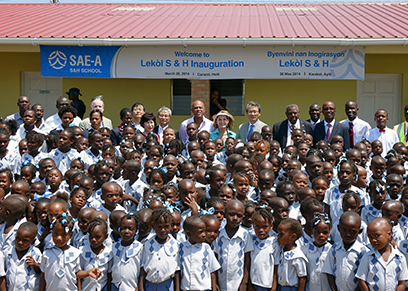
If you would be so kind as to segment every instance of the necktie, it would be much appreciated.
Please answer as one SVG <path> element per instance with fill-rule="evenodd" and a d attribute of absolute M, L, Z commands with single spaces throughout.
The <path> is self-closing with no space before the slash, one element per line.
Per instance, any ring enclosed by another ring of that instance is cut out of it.
<path fill-rule="evenodd" d="M 385 132 L 385 129 L 379 129 L 380 134 L 381 132 Z"/>
<path fill-rule="evenodd" d="M 327 142 L 330 142 L 331 134 L 332 133 L 331 128 L 331 124 L 327 124 L 328 130 L 327 128 L 326 138 Z"/>
<path fill-rule="evenodd" d="M 250 138 L 251 133 L 254 131 L 254 124 L 251 124 L 250 127 L 247 137 L 247 142 Z"/>
<path fill-rule="evenodd" d="M 292 124 L 291 126 L 291 130 L 295 129 L 295 125 Z"/>
<path fill-rule="evenodd" d="M 350 147 L 353 148 L 354 146 L 354 136 L 353 123 L 351 122 L 349 122 L 349 131 Z"/>

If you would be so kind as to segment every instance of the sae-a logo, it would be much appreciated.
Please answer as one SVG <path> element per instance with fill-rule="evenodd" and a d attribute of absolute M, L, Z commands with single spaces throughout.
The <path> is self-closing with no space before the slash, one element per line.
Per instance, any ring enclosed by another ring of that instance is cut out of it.
<path fill-rule="evenodd" d="M 50 66 L 55 69 L 59 70 L 65 67 L 65 66 L 67 62 L 67 58 L 65 54 L 63 52 L 59 51 L 54 51 L 49 55 L 48 59 Z"/>

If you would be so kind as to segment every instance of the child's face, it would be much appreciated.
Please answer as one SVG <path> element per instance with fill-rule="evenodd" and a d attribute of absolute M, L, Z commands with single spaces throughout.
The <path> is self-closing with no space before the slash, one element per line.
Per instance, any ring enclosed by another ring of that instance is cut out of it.
<path fill-rule="evenodd" d="M 197 197 L 197 190 L 194 185 L 187 184 L 185 188 L 179 188 L 179 193 L 180 197 L 184 202 L 188 196 L 190 200 L 192 200 L 196 201 Z"/>
<path fill-rule="evenodd" d="M 339 174 L 338 175 L 340 182 L 340 184 L 345 185 L 347 186 L 351 184 L 354 178 L 354 175 L 351 167 L 349 164 L 343 163 L 340 168 Z"/>
<path fill-rule="evenodd" d="M 313 137 L 309 134 L 307 134 L 303 136 L 303 142 L 307 144 L 310 147 L 314 146 L 313 145 Z"/>
<path fill-rule="evenodd" d="M 37 221 L 41 223 L 41 225 L 45 226 L 49 225 L 48 216 L 48 211 L 49 203 L 48 203 L 43 202 L 38 204 L 35 210 L 37 218 Z"/>
<path fill-rule="evenodd" d="M 317 206 L 313 205 L 315 206 L 311 206 L 309 213 L 310 211 L 310 213 L 306 215 L 305 216 L 306 223 L 309 223 L 309 226 L 313 220 L 315 215 L 317 215 L 321 213 L 323 213 L 323 206 L 321 205 Z"/>
<path fill-rule="evenodd" d="M 168 156 L 169 155 L 177 156 L 177 148 L 175 146 L 171 145 L 169 145 L 169 148 L 168 146 L 166 153 L 167 151 Z"/>
<path fill-rule="evenodd" d="M 233 190 L 229 187 L 224 187 L 220 190 L 219 195 L 219 197 L 225 202 L 223 203 L 228 203 L 230 201 L 234 198 L 233 194 Z"/>
<path fill-rule="evenodd" d="M 77 159 L 75 161 L 74 159 L 71 163 L 70 168 L 78 171 L 82 171 L 83 169 L 82 163 Z"/>
<path fill-rule="evenodd" d="M 163 136 L 163 140 L 164 144 L 171 143 L 169 142 L 173 140 L 176 139 L 176 135 L 174 131 L 175 130 L 170 129 L 166 129 L 164 132 Z"/>
<path fill-rule="evenodd" d="M 217 152 L 216 148 L 216 144 L 214 142 L 210 142 L 205 145 L 204 151 L 208 159 L 212 159 L 215 155 Z"/>
<path fill-rule="evenodd" d="M 29 247 L 33 244 L 36 237 L 36 232 L 22 229 L 18 229 L 15 239 L 15 246 L 17 251 L 20 252 L 26 251 Z"/>
<path fill-rule="evenodd" d="M 258 186 L 260 190 L 261 191 L 272 188 L 274 184 L 274 180 L 272 175 L 265 175 L 261 174 L 260 176 L 259 174 Z"/>
<path fill-rule="evenodd" d="M 356 200 L 355 199 L 351 197 L 342 203 L 342 206 L 343 212 L 349 211 L 354 212 L 358 212 L 360 205 L 358 205 Z"/>
<path fill-rule="evenodd" d="M 216 151 L 219 152 L 223 150 L 224 146 L 222 139 L 218 138 L 216 140 L 215 138 L 216 147 Z"/>
<path fill-rule="evenodd" d="M 87 229 L 90 221 L 90 216 L 88 215 L 83 215 L 83 213 L 79 212 L 78 217 L 78 225 L 82 233 L 85 234 L 87 233 Z"/>
<path fill-rule="evenodd" d="M 180 212 L 176 211 L 175 210 L 172 214 L 173 220 L 171 224 L 171 235 L 175 238 L 177 237 L 177 233 L 180 231 L 181 225 L 181 216 Z"/>
<path fill-rule="evenodd" d="M 210 181 L 210 185 L 212 189 L 218 190 L 225 182 L 225 177 L 224 172 L 220 171 L 216 171 L 214 175 L 211 177 Z"/>
<path fill-rule="evenodd" d="M 169 177 L 173 177 L 175 174 L 177 170 L 177 168 L 178 162 L 176 158 L 171 156 L 167 156 L 163 161 L 163 165 L 167 170 L 168 172 L 165 174 Z"/>
<path fill-rule="evenodd" d="M 154 160 L 158 162 L 160 162 L 160 161 L 162 157 L 159 150 L 156 148 L 154 148 L 149 151 L 149 158 Z"/>
<path fill-rule="evenodd" d="M 171 230 L 171 221 L 165 221 L 162 217 L 158 222 L 153 224 L 153 228 L 155 232 L 157 237 L 162 240 L 165 240 L 168 236 Z"/>
<path fill-rule="evenodd" d="M 194 165 L 189 163 L 190 164 L 186 164 L 180 174 L 181 178 L 186 179 L 188 179 L 195 180 L 196 168 Z"/>
<path fill-rule="evenodd" d="M 52 236 L 55 246 L 61 249 L 63 249 L 66 247 L 67 243 L 72 236 L 72 231 L 66 232 L 65 231 L 65 227 L 60 223 L 56 223 L 53 228 L 52 232 Z"/>
<path fill-rule="evenodd" d="M 135 130 L 130 127 L 125 127 L 123 131 L 123 138 L 126 139 L 133 139 L 133 138 L 135 135 Z"/>
<path fill-rule="evenodd" d="M 219 230 L 219 227 L 220 223 L 216 220 L 210 219 L 205 222 L 206 226 L 206 237 L 205 242 L 211 245 L 213 241 L 217 238 Z"/>
<path fill-rule="evenodd" d="M 34 180 L 35 175 L 30 168 L 31 167 L 23 167 L 21 170 L 21 174 L 20 176 L 21 180 L 28 182 L 30 185 L 32 181 L 33 178 Z"/>
<path fill-rule="evenodd" d="M 386 178 L 387 182 L 386 181 L 387 186 L 387 190 L 388 194 L 392 197 L 398 197 L 399 192 L 401 191 L 402 185 L 402 180 L 398 178 L 400 177 L 391 176 Z"/>
<path fill-rule="evenodd" d="M 280 146 L 278 142 L 271 142 L 270 147 L 270 153 L 271 155 L 275 155 L 279 154 Z"/>
<path fill-rule="evenodd" d="M 360 150 L 361 156 L 361 160 L 360 165 L 364 167 L 366 167 L 366 164 L 368 160 L 368 155 L 366 150 Z"/>
<path fill-rule="evenodd" d="M 95 174 L 95 178 L 96 182 L 97 182 L 101 185 L 102 185 L 108 181 L 110 179 L 111 175 L 110 169 L 108 165 L 104 165 L 99 168 L 99 169 Z"/>
<path fill-rule="evenodd" d="M 244 216 L 242 221 L 242 225 L 249 228 L 250 227 L 252 226 L 252 216 L 255 212 L 255 209 L 252 207 L 248 207 L 245 209 Z"/>
<path fill-rule="evenodd" d="M 257 153 L 261 154 L 265 157 L 268 153 L 268 152 L 264 144 L 258 144 L 255 149 L 255 153 Z"/>
<path fill-rule="evenodd" d="M 336 164 L 336 157 L 335 153 L 331 152 L 326 152 L 324 156 L 324 160 L 329 163 L 330 163 L 333 168 Z"/>
<path fill-rule="evenodd" d="M 28 151 L 30 154 L 33 153 L 37 153 L 39 148 L 42 145 L 38 142 L 40 141 L 35 140 L 32 138 L 31 138 L 27 140 L 27 145 Z"/>
<path fill-rule="evenodd" d="M 285 246 L 292 243 L 296 238 L 296 234 L 295 234 L 291 232 L 290 233 L 289 226 L 283 223 L 280 223 L 278 227 L 278 237 L 277 235 L 278 242 L 281 246 Z"/>
<path fill-rule="evenodd" d="M 262 240 L 268 237 L 271 227 L 271 222 L 267 220 L 263 217 L 260 215 L 258 215 L 253 222 L 253 225 L 254 231 L 257 237 Z"/>
<path fill-rule="evenodd" d="M 296 197 L 296 189 L 294 185 L 286 185 L 283 190 L 283 198 L 285 198 L 290 205 L 295 201 Z"/>
<path fill-rule="evenodd" d="M 303 138 L 303 132 L 298 130 L 297 130 L 293 132 L 292 133 L 291 137 L 294 143 L 294 145 L 298 145 L 302 142 Z"/>
<path fill-rule="evenodd" d="M 322 171 L 322 175 L 327 179 L 330 181 L 332 180 L 334 174 L 333 173 L 333 168 L 331 164 L 329 164 L 323 163 Z"/>
<path fill-rule="evenodd" d="M 383 151 L 382 143 L 379 141 L 373 141 L 372 144 L 372 149 L 373 155 L 381 155 Z"/>
<path fill-rule="evenodd" d="M 89 179 L 85 179 L 79 182 L 79 186 L 85 189 L 90 193 L 92 193 L 94 190 L 94 186 L 90 179 L 88 180 Z"/>
<path fill-rule="evenodd" d="M 201 132 L 197 134 L 197 138 L 199 143 L 201 146 L 205 144 L 203 143 L 205 143 L 210 139 L 210 135 Z"/>
<path fill-rule="evenodd" d="M 163 192 L 163 193 L 166 197 L 166 200 L 171 203 L 172 202 L 173 202 L 177 201 L 178 197 L 177 196 L 177 192 L 171 189 L 165 189 Z"/>
<path fill-rule="evenodd" d="M 25 140 L 23 140 L 19 142 L 18 147 L 19 145 L 19 151 L 21 157 L 23 154 L 28 152 L 28 148 L 27 143 Z"/>
<path fill-rule="evenodd" d="M 144 173 L 147 179 L 148 180 L 150 176 L 150 174 L 153 169 L 156 165 L 156 163 L 152 161 L 147 161 L 146 163 L 145 161 L 144 169 Z"/>
<path fill-rule="evenodd" d="M 225 147 L 226 151 L 227 154 L 232 153 L 232 152 L 234 148 L 235 142 L 234 144 L 234 139 L 230 138 L 228 138 L 225 143 Z"/>
<path fill-rule="evenodd" d="M 0 134 L 0 152 L 5 152 L 7 149 L 7 147 L 9 143 L 10 139 L 6 135 L 2 134 Z"/>
<path fill-rule="evenodd" d="M 381 226 L 377 224 L 367 226 L 367 235 L 373 248 L 377 250 L 381 250 L 385 248 L 388 244 L 389 245 L 392 240 L 392 233 L 391 228 L 388 228 L 383 222 Z"/>
<path fill-rule="evenodd" d="M 99 249 L 103 244 L 108 235 L 107 233 L 101 225 L 96 225 L 89 234 L 89 241 L 92 249 Z"/>
<path fill-rule="evenodd" d="M 246 196 L 249 190 L 249 181 L 246 177 L 238 176 L 234 179 L 234 188 L 236 189 L 237 197 L 238 195 L 242 196 Z"/>
<path fill-rule="evenodd" d="M 224 204 L 218 203 L 214 205 L 214 216 L 216 216 L 219 222 L 220 224 L 224 218 L 225 212 Z"/>
<path fill-rule="evenodd" d="M 187 134 L 190 140 L 194 140 L 196 137 L 198 133 L 198 129 L 196 125 L 192 124 L 189 124 L 187 127 Z"/>
<path fill-rule="evenodd" d="M 62 204 L 58 203 L 51 203 L 48 210 L 48 220 L 51 224 L 52 223 L 54 219 L 60 215 L 65 212 L 65 210 Z"/>
<path fill-rule="evenodd" d="M 105 187 L 102 191 L 101 199 L 105 201 L 105 205 L 115 208 L 120 198 L 120 194 L 116 185 L 109 185 L 109 187 Z"/>
<path fill-rule="evenodd" d="M 381 209 L 382 217 L 387 219 L 390 220 L 392 225 L 394 226 L 399 223 L 398 222 L 401 217 L 402 214 L 399 210 L 394 207 L 389 207 L 384 205 Z"/>
<path fill-rule="evenodd" d="M 115 155 L 115 150 L 113 149 L 108 149 L 110 148 L 106 149 L 103 153 L 102 151 L 102 158 L 105 159 L 112 159 Z"/>
<path fill-rule="evenodd" d="M 331 232 L 330 231 L 329 225 L 321 221 L 313 228 L 313 235 L 315 243 L 317 246 L 321 246 L 325 245 L 329 237 Z"/>
<path fill-rule="evenodd" d="M 62 182 L 62 176 L 60 172 L 56 169 L 51 169 L 49 173 L 47 179 L 47 184 L 51 186 L 59 186 Z"/>
<path fill-rule="evenodd" d="M 51 169 L 55 168 L 55 163 L 51 160 L 45 160 L 41 165 L 39 170 L 40 174 L 40 177 L 45 177 L 47 171 L 51 170 Z"/>
<path fill-rule="evenodd" d="M 338 227 L 338 229 L 340 233 L 340 235 L 344 243 L 351 245 L 353 243 L 354 243 L 357 238 L 357 237 L 362 230 L 359 222 L 355 219 L 343 218 L 342 220 L 341 218 Z"/>
<path fill-rule="evenodd" d="M 366 187 L 368 181 L 367 180 L 367 171 L 365 170 L 359 170 L 358 173 L 358 178 L 356 182 L 353 185 L 357 187 L 362 188 Z"/>
<path fill-rule="evenodd" d="M 321 202 L 323 202 L 325 195 L 326 192 L 328 188 L 326 181 L 319 179 L 314 182 L 312 188 L 315 191 L 316 195 L 316 199 L 320 201 Z"/>
<path fill-rule="evenodd" d="M 243 219 L 245 211 L 243 205 L 232 204 L 228 204 L 226 208 L 227 212 L 226 213 L 226 221 L 229 228 L 235 229 L 239 227 L 239 225 Z"/>
<path fill-rule="evenodd" d="M 77 207 L 75 208 L 80 209 L 85 205 L 87 198 L 85 192 L 82 190 L 78 190 L 74 196 L 70 200 L 72 207 Z"/>
<path fill-rule="evenodd" d="M 267 141 L 271 141 L 272 137 L 273 134 L 272 129 L 271 127 L 264 127 L 266 128 L 262 128 L 261 133 L 262 139 Z"/>
<path fill-rule="evenodd" d="M 191 158 L 194 158 L 196 160 L 197 164 L 198 167 L 200 168 L 204 168 L 205 164 L 205 157 L 203 153 L 198 151 L 194 152 L 191 153 Z"/>
<path fill-rule="evenodd" d="M 280 206 L 275 208 L 273 214 L 274 220 L 276 223 L 280 223 L 283 220 L 287 218 L 288 218 L 289 212 L 289 205 L 285 203 L 286 204 L 281 204 Z"/>
<path fill-rule="evenodd" d="M 382 160 L 380 161 L 373 160 L 370 167 L 372 172 L 372 176 L 376 179 L 381 179 L 386 169 L 386 165 L 385 161 Z"/>
<path fill-rule="evenodd" d="M 124 156 L 129 152 L 132 147 L 132 145 L 130 141 L 125 141 L 120 144 L 120 151 L 122 155 L 123 156 Z"/>
<path fill-rule="evenodd" d="M 59 138 L 58 143 L 58 149 L 63 152 L 65 152 L 69 151 L 70 148 L 74 141 L 72 140 L 71 139 L 71 135 L 69 132 L 63 131 L 62 131 Z"/>
<path fill-rule="evenodd" d="M 164 184 L 164 181 L 162 177 L 159 173 L 153 173 L 152 175 L 151 173 L 150 182 L 151 186 L 155 186 L 160 187 Z"/>
<path fill-rule="evenodd" d="M 300 188 L 308 187 L 308 179 L 306 175 L 302 174 L 295 174 L 293 178 L 293 182 L 295 185 L 297 189 L 302 189 Z"/>
<path fill-rule="evenodd" d="M 303 143 L 298 146 L 299 157 L 304 158 L 306 158 L 308 151 L 309 147 L 304 143 Z"/>
<path fill-rule="evenodd" d="M 137 228 L 136 221 L 133 219 L 127 219 L 125 218 L 121 221 L 120 226 L 120 235 L 122 239 L 122 244 L 129 244 L 133 242 L 136 234 Z"/>
<path fill-rule="evenodd" d="M 206 224 L 203 222 L 205 221 L 203 221 L 195 223 L 193 230 L 187 232 L 190 243 L 194 244 L 198 243 L 202 243 L 205 241 L 206 237 Z"/>
<path fill-rule="evenodd" d="M 338 160 L 343 153 L 342 154 L 342 150 L 343 150 L 341 145 L 337 144 L 332 144 L 330 148 L 334 151 L 336 158 L 337 162 Z"/>

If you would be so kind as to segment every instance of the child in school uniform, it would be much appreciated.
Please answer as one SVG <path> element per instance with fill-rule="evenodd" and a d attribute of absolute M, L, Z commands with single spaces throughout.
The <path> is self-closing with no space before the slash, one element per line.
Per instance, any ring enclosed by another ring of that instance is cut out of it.
<path fill-rule="evenodd" d="M 112 291 L 125 290 L 137 290 L 140 272 L 143 245 L 135 239 L 135 237 L 137 230 L 137 220 L 132 214 L 128 214 L 122 217 L 119 228 L 120 232 L 121 240 L 113 244 L 112 249 L 113 258 L 112 267 L 112 280 L 111 289 Z"/>
<path fill-rule="evenodd" d="M 327 276 L 320 274 L 324 263 L 331 248 L 331 245 L 328 241 L 331 231 L 331 223 L 329 219 L 328 214 L 320 214 L 316 215 L 312 222 L 312 225 L 314 241 L 307 244 L 302 247 L 302 250 L 308 260 L 307 265 L 307 277 L 306 290 L 322 291 L 331 290 L 327 280 Z"/>
<path fill-rule="evenodd" d="M 272 209 L 268 207 L 258 208 L 252 216 L 253 225 L 255 234 L 252 237 L 253 251 L 249 253 L 251 258 L 250 275 L 250 282 L 256 291 L 261 291 L 276 290 L 277 286 L 277 273 L 275 267 L 276 263 L 279 259 L 279 246 L 276 237 L 269 235 L 273 222 Z"/>
<path fill-rule="evenodd" d="M 35 204 L 35 211 L 37 218 L 38 223 L 37 226 L 37 240 L 41 236 L 45 228 L 49 227 L 50 223 L 48 220 L 48 209 L 50 202 L 51 202 L 49 198 L 44 197 L 37 200 Z"/>
<path fill-rule="evenodd" d="M 81 281 L 81 285 L 82 291 L 96 291 L 107 290 L 108 284 L 108 277 L 110 282 L 111 275 L 112 259 L 113 256 L 111 248 L 104 245 L 105 240 L 108 236 L 108 225 L 102 218 L 97 218 L 90 223 L 88 228 L 89 240 L 86 241 L 84 246 L 80 248 L 81 253 L 80 264 L 82 270 L 87 270 L 95 268 L 99 269 L 101 273 L 97 280 L 91 277 L 87 277 Z"/>
<path fill-rule="evenodd" d="M 151 219 L 152 227 L 156 234 L 144 243 L 141 267 L 142 265 L 139 284 L 139 291 L 147 291 L 164 290 L 169 291 L 176 290 L 180 290 L 180 263 L 179 242 L 170 235 L 170 233 L 172 218 L 171 212 L 164 207 L 160 207 L 153 211 Z"/>
<path fill-rule="evenodd" d="M 405 238 L 407 238 L 408 236 L 408 186 L 406 186 L 402 189 L 401 193 L 401 197 L 400 201 L 403 205 L 404 207 L 404 211 L 401 216 L 401 218 L 399 221 L 400 226 Z"/>
<path fill-rule="evenodd" d="M 144 189 L 147 185 L 139 179 L 139 174 L 141 169 L 141 165 L 139 161 L 135 160 L 127 160 L 123 165 L 123 170 L 122 174 L 123 178 L 122 186 L 124 194 L 123 202 L 123 206 L 127 212 L 133 212 L 133 213 L 137 212 L 138 205 L 141 199 L 143 199 L 143 193 Z"/>
<path fill-rule="evenodd" d="M 40 250 L 34 246 L 36 236 L 37 232 L 37 228 L 35 224 L 31 222 L 23 222 L 18 228 L 14 245 L 11 249 L 8 249 L 5 253 L 6 278 L 7 286 L 8 290 L 38 290 L 39 286 L 40 270 L 40 265 L 42 256 Z"/>
<path fill-rule="evenodd" d="M 101 272 L 96 268 L 85 271 L 80 271 L 80 250 L 79 250 L 67 244 L 72 235 L 72 231 L 74 226 L 74 222 L 72 218 L 64 213 L 57 217 L 52 225 L 53 231 L 52 236 L 54 245 L 44 250 L 43 256 L 40 267 L 41 271 L 39 290 L 42 291 L 78 290 L 78 280 L 90 276 L 94 278 L 98 278 Z"/>
<path fill-rule="evenodd" d="M 253 248 L 248 231 L 243 228 L 240 224 L 244 215 L 245 210 L 243 203 L 238 200 L 230 200 L 226 206 L 226 225 L 220 232 L 217 238 L 214 242 L 214 251 L 217 255 L 221 267 L 218 273 L 218 277 L 220 290 L 237 290 L 240 288 L 246 288 L 249 276 L 250 254 Z"/>
<path fill-rule="evenodd" d="M 387 194 L 384 181 L 379 179 L 375 179 L 369 183 L 369 185 L 367 188 L 372 201 L 372 203 L 363 207 L 361 211 L 361 221 L 368 225 L 374 218 L 381 217 L 381 207 L 386 200 Z"/>
<path fill-rule="evenodd" d="M 188 217 L 192 215 L 197 216 L 199 216 L 200 208 L 196 201 L 197 199 L 197 190 L 194 183 L 195 182 L 190 179 L 184 179 L 178 183 L 179 196 L 182 202 L 181 206 L 181 212 L 182 222 Z"/>
<path fill-rule="evenodd" d="M 217 290 L 218 286 L 217 285 L 216 271 L 220 268 L 220 266 L 210 246 L 204 243 L 206 235 L 206 225 L 202 219 L 195 216 L 190 216 L 185 221 L 183 227 L 188 239 L 180 245 L 180 263 L 181 275 L 180 290 Z"/>
<path fill-rule="evenodd" d="M 362 233 L 361 222 L 361 218 L 356 212 L 346 211 L 341 215 L 338 227 L 342 241 L 334 244 L 331 249 L 323 265 L 322 274 L 326 274 L 331 290 L 335 290 L 356 291 L 358 280 L 355 276 L 363 254 L 368 251 L 368 248 L 356 240 L 359 233 Z"/>
<path fill-rule="evenodd" d="M 120 210 L 125 211 L 125 207 L 124 209 L 119 203 L 121 194 L 120 194 L 122 191 L 121 186 L 114 182 L 107 182 L 103 184 L 102 189 L 101 200 L 102 198 L 103 203 L 98 210 L 100 210 L 104 211 L 107 215 L 109 218 L 110 213 L 115 210 Z"/>
<path fill-rule="evenodd" d="M 291 218 L 282 220 L 278 227 L 278 242 L 281 247 L 278 261 L 274 263 L 279 266 L 277 268 L 278 291 L 303 291 L 306 283 L 307 269 L 307 258 L 295 242 L 302 236 L 303 231 L 300 222 Z"/>
<path fill-rule="evenodd" d="M 393 200 L 389 200 L 383 204 L 381 209 L 382 217 L 388 219 L 391 223 L 392 227 L 393 241 L 398 245 L 399 245 L 401 241 L 405 239 L 405 237 L 399 223 L 398 223 L 402 215 L 403 211 L 403 206 L 401 202 Z"/>
<path fill-rule="evenodd" d="M 271 199 L 270 198 L 269 205 L 273 211 L 273 226 L 270 231 L 270 235 L 275 237 L 277 240 L 278 231 L 278 227 L 281 221 L 287 218 L 288 218 L 289 212 L 289 204 L 286 199 L 279 197 L 275 197 Z"/>
<path fill-rule="evenodd" d="M 78 217 L 76 223 L 75 221 L 75 225 L 73 233 L 73 237 L 71 241 L 71 245 L 77 248 L 79 248 L 84 245 L 86 240 L 88 239 L 87 236 L 87 232 L 89 223 L 91 220 L 91 216 L 95 209 L 90 207 L 85 207 L 87 208 L 82 208 L 78 213 Z"/>
<path fill-rule="evenodd" d="M 206 235 L 205 242 L 210 245 L 213 250 L 214 246 L 213 243 L 218 236 L 220 227 L 220 224 L 218 219 L 215 215 L 211 214 L 207 214 L 200 217 L 204 222 L 206 226 Z"/>
<path fill-rule="evenodd" d="M 305 221 L 303 228 L 303 233 L 301 238 L 297 241 L 297 245 L 300 247 L 314 242 L 313 234 L 313 221 L 314 217 L 318 214 L 323 213 L 323 206 L 317 199 L 313 198 L 306 198 L 301 204 L 300 208 L 300 212 Z M 303 190 L 308 188 L 304 188 L 299 190 L 299 192 Z"/>
<path fill-rule="evenodd" d="M 392 237 L 392 227 L 388 219 L 382 218 L 376 218 L 370 222 L 367 228 L 367 231 L 372 249 L 364 254 L 359 265 L 356 276 L 359 279 L 358 284 L 361 290 L 392 290 L 401 291 L 405 290 L 406 282 L 408 279 L 408 273 L 406 260 L 404 256 L 399 250 L 391 245 Z"/>
<path fill-rule="evenodd" d="M 0 220 L 5 222 L 0 226 L 0 250 L 4 251 L 9 248 L 13 247 L 18 228 L 22 222 L 20 220 L 26 212 L 26 206 L 24 202 L 20 199 L 16 197 L 11 196 L 2 201 L 0 212 Z"/>

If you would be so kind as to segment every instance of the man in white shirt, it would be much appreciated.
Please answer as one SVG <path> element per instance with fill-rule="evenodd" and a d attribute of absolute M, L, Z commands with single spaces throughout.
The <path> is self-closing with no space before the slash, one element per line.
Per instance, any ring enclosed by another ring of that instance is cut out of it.
<path fill-rule="evenodd" d="M 348 118 L 339 122 L 348 127 L 349 133 L 350 144 L 350 148 L 354 148 L 354 144 L 358 143 L 363 139 L 365 135 L 371 128 L 370 124 L 367 122 L 358 118 L 357 114 L 359 110 L 356 101 L 348 101 L 345 105 L 345 112 Z"/>
<path fill-rule="evenodd" d="M 51 129 L 45 122 L 43 118 L 44 112 L 44 107 L 40 104 L 34 104 L 31 109 L 35 111 L 35 115 L 36 121 L 35 125 L 42 133 L 47 134 L 49 133 Z"/>
<path fill-rule="evenodd" d="M 58 98 L 56 102 L 57 113 L 47 118 L 45 122 L 51 129 L 54 129 L 58 127 L 62 122 L 58 114 L 59 109 L 64 106 L 69 106 L 70 104 L 69 99 L 63 96 L 62 96 Z M 78 117 L 75 117 L 73 123 L 78 127 L 81 121 L 82 120 Z"/>
<path fill-rule="evenodd" d="M 313 103 L 309 108 L 309 113 L 310 119 L 306 120 L 308 122 L 312 124 L 313 125 L 315 125 L 321 121 L 322 121 L 320 118 L 321 110 L 321 106 L 318 104 L 317 103 Z"/>
<path fill-rule="evenodd" d="M 388 120 L 388 113 L 383 109 L 379 109 L 375 114 L 375 118 L 373 119 L 377 122 L 377 127 L 370 130 L 366 133 L 365 138 L 370 142 L 374 142 L 372 141 L 378 140 L 382 143 L 383 149 L 382 156 L 385 157 L 388 151 L 392 148 L 395 143 L 400 142 L 397 133 L 393 130 L 387 127 L 386 124 Z"/>
<path fill-rule="evenodd" d="M 16 121 L 18 126 L 20 126 L 23 122 L 23 115 L 25 111 L 29 109 L 31 105 L 30 100 L 27 96 L 20 96 L 18 99 L 18 100 L 17 104 L 19 108 L 19 112 L 16 113 L 8 116 L 5 119 L 5 121 L 14 120 Z"/>
<path fill-rule="evenodd" d="M 96 110 L 100 110 L 103 114 L 104 110 L 104 106 L 103 97 L 104 96 L 101 95 L 94 97 L 91 102 L 91 111 Z M 86 130 L 87 129 L 91 126 L 90 119 L 91 118 L 87 117 L 80 122 L 79 126 L 82 130 Z M 110 129 L 112 129 L 112 123 L 110 119 L 104 116 L 103 117 L 103 121 L 102 119 L 101 127 L 106 127 Z"/>
<path fill-rule="evenodd" d="M 246 111 L 249 122 L 244 123 L 239 126 L 238 135 L 237 134 L 238 139 L 242 139 L 245 142 L 247 142 L 252 132 L 257 132 L 261 133 L 262 127 L 266 125 L 265 123 L 259 120 L 259 118 L 261 114 L 261 109 L 262 109 L 260 104 L 256 102 L 250 101 L 246 106 Z"/>
<path fill-rule="evenodd" d="M 215 129 L 212 121 L 208 119 L 204 116 L 205 112 L 206 112 L 205 107 L 203 102 L 199 100 L 198 100 L 194 102 L 193 103 L 191 107 L 191 111 L 194 115 L 192 117 L 188 119 L 183 121 L 180 126 L 180 138 L 183 142 L 189 139 L 186 130 L 188 124 L 192 122 L 196 123 L 198 127 L 198 132 L 205 130 L 211 133 Z"/>

